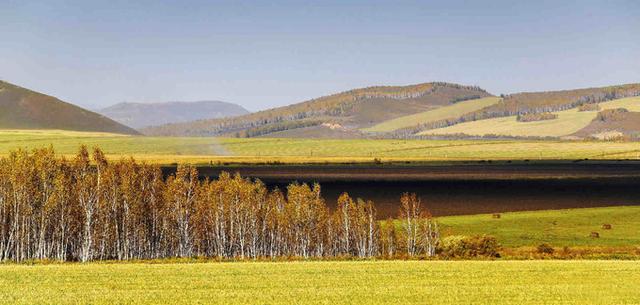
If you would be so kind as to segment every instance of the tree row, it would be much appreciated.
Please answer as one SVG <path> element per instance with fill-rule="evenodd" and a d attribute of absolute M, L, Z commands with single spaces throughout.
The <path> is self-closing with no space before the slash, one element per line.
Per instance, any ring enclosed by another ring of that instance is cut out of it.
<path fill-rule="evenodd" d="M 340 196 L 335 207 L 329 208 L 321 195 L 320 185 L 291 183 L 285 190 L 269 189 L 263 182 L 225 173 L 215 180 L 201 179 L 193 166 L 179 166 L 176 173 L 164 178 L 159 166 L 140 163 L 131 158 L 110 163 L 99 148 L 90 152 L 83 146 L 74 158 L 57 157 L 52 148 L 31 151 L 17 150 L 0 160 L 0 259 L 18 261 L 37 259 L 74 261 L 148 259 L 179 257 L 207 257 L 225 259 L 309 258 L 434 256 L 439 238 L 437 224 L 414 194 L 405 194 L 400 198 L 398 219 L 379 222 L 373 202 L 351 198 L 346 192 Z"/>

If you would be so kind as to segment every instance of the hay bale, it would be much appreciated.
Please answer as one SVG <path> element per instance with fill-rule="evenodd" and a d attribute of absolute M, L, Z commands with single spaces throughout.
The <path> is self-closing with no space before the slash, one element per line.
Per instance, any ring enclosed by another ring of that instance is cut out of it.
<path fill-rule="evenodd" d="M 602 229 L 606 230 L 610 230 L 612 229 L 612 225 L 610 224 L 603 224 L 602 227 Z"/>
<path fill-rule="evenodd" d="M 598 232 L 591 232 L 590 237 L 593 238 L 598 238 L 600 237 Z"/>
<path fill-rule="evenodd" d="M 492 213 L 492 218 L 496 219 L 500 219 L 501 218 L 501 214 L 499 213 L 494 213 L 493 215 Z"/>

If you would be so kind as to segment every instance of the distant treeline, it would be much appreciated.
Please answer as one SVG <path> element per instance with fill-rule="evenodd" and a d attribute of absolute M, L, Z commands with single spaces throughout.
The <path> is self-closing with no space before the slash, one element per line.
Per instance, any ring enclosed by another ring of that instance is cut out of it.
<path fill-rule="evenodd" d="M 237 137 L 255 137 L 272 133 L 294 129 L 317 126 L 323 124 L 323 121 L 315 120 L 302 120 L 298 121 L 285 121 L 281 122 L 248 129 L 238 132 L 234 135 Z"/>
<path fill-rule="evenodd" d="M 38 259 L 69 261 L 148 259 L 176 257 L 208 257 L 224 259 L 283 258 L 388 257 L 434 256 L 439 239 L 437 224 L 415 195 L 405 194 L 401 197 L 398 219 L 385 222 L 377 221 L 375 205 L 371 201 L 355 200 L 345 193 L 340 196 L 336 208 L 330 211 L 321 195 L 319 185 L 291 184 L 284 191 L 268 189 L 262 182 L 224 173 L 216 180 L 199 180 L 195 167 L 179 166 L 175 174 L 164 178 L 158 166 L 138 163 L 133 159 L 125 159 L 115 162 L 108 161 L 101 150 L 96 149 L 91 153 L 84 146 L 73 159 L 57 157 L 52 148 L 35 150 L 31 153 L 18 149 L 0 160 L 0 260 L 20 261 Z"/>

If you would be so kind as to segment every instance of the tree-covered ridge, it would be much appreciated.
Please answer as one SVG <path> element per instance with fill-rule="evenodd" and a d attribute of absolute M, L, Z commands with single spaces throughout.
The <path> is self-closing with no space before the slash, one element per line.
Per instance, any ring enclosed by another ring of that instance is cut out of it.
<path fill-rule="evenodd" d="M 328 209 L 317 185 L 291 183 L 284 191 L 270 190 L 261 182 L 223 173 L 217 180 L 200 180 L 194 166 L 179 166 L 176 173 L 165 178 L 158 166 L 139 163 L 132 158 L 109 163 L 100 149 L 95 149 L 92 154 L 84 146 L 73 159 L 58 158 L 52 149 L 36 149 L 31 154 L 21 149 L 0 160 L 0 260 L 21 261 L 35 259 L 48 259 L 64 261 L 151 259 L 172 257 L 261 258 L 291 257 L 315 258 L 434 255 L 439 238 L 437 225 L 415 195 L 402 195 L 399 216 L 402 226 L 381 225 L 376 216 L 376 209 L 371 201 L 355 200 L 345 193 L 339 197 L 336 210 Z"/>
<path fill-rule="evenodd" d="M 463 123 L 503 117 L 529 115 L 533 115 L 542 113 L 563 111 L 580 107 L 587 105 L 596 104 L 618 99 L 630 97 L 640 96 L 640 84 L 625 84 L 627 85 L 610 86 L 606 87 L 556 91 L 540 92 L 528 92 L 504 95 L 500 95 L 503 99 L 499 102 L 481 109 L 467 113 L 456 118 L 446 118 L 396 130 L 389 134 L 390 137 L 401 138 L 411 137 L 425 131 L 435 129 L 451 126 Z"/>
<path fill-rule="evenodd" d="M 398 111 L 411 113 L 411 109 L 405 109 L 405 104 L 409 103 L 413 106 L 417 105 L 424 109 L 429 107 L 440 106 L 470 98 L 491 96 L 486 91 L 476 86 L 466 86 L 455 84 L 438 82 L 406 86 L 380 86 L 357 89 L 322 97 L 291 105 L 257 112 L 251 114 L 235 117 L 222 119 L 202 120 L 180 124 L 171 124 L 143 129 L 144 134 L 159 135 L 183 135 L 204 136 L 225 134 L 230 135 L 252 128 L 289 121 L 297 121 L 311 119 L 318 119 L 331 120 L 359 125 L 365 123 L 373 123 L 351 118 L 363 113 L 368 117 L 372 116 L 368 111 L 366 105 L 374 103 L 386 102 Z M 381 112 L 377 108 L 374 112 Z"/>

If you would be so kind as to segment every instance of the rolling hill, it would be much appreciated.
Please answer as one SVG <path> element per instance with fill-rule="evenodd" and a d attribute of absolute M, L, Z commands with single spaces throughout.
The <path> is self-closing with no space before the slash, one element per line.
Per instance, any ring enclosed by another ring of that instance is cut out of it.
<path fill-rule="evenodd" d="M 405 139 L 416 138 L 545 138 L 568 139 L 640 139 L 640 83 L 595 88 L 542 92 L 528 92 L 494 96 L 479 87 L 439 82 L 405 86 L 380 86 L 357 89 L 318 98 L 287 106 L 251 113 L 236 105 L 221 102 L 169 103 L 145 104 L 125 103 L 106 108 L 101 112 L 123 123 L 140 129 L 143 134 L 154 136 L 211 136 L 253 138 L 257 137 L 280 138 L 330 138 L 334 139 L 379 138 Z M 105 117 L 61 101 L 55 98 L 3 82 L 0 85 L 0 104 L 4 108 L 0 116 L 0 129 L 51 129 L 136 134 L 134 130 Z M 237 116 L 215 118 L 227 115 Z"/>
<path fill-rule="evenodd" d="M 54 97 L 43 94 L 5 82 L 0 80 L 0 129 L 52 129 L 80 131 L 103 132 L 125 134 L 139 134 L 135 130 L 114 121 L 106 117 L 60 100 Z"/>
<path fill-rule="evenodd" d="M 456 103 L 431 110 L 419 113 L 401 117 L 383 122 L 369 128 L 363 129 L 366 132 L 390 132 L 404 128 L 408 128 L 417 125 L 440 121 L 444 119 L 455 119 L 468 113 L 491 106 L 501 101 L 501 98 L 497 97 L 487 97 L 485 98 L 475 99 Z"/>
<path fill-rule="evenodd" d="M 171 124 L 141 129 L 143 133 L 148 135 L 177 136 L 225 136 L 254 137 L 274 134 L 281 137 L 293 137 L 311 135 L 318 137 L 329 134 L 333 137 L 338 137 L 342 134 L 349 134 L 349 138 L 362 136 L 359 129 L 369 127 L 388 120 L 446 106 L 463 101 L 488 97 L 492 95 L 479 87 L 437 82 L 405 86 L 381 86 L 356 89 L 295 104 L 231 118 L 202 120 L 185 123 Z"/>
<path fill-rule="evenodd" d="M 590 137 L 602 139 L 619 136 L 635 136 L 640 135 L 640 121 L 636 122 L 640 111 L 640 97 L 632 97 L 597 103 L 602 111 L 580 111 L 578 107 L 552 113 L 558 115 L 555 119 L 525 122 L 518 121 L 516 115 L 486 119 L 461 123 L 442 128 L 433 129 L 422 131 L 417 135 L 458 135 L 463 134 L 475 136 L 488 136 L 486 135 L 517 137 L 569 137 L 586 138 Z M 626 109 L 616 116 L 605 115 L 615 109 Z"/>
<path fill-rule="evenodd" d="M 150 126 L 174 123 L 180 123 L 203 119 L 210 119 L 228 117 L 242 115 L 250 113 L 244 108 L 235 104 L 218 101 L 198 101 L 196 102 L 175 102 L 153 103 L 121 103 L 99 110 L 98 112 L 120 123 L 137 129 Z"/>
<path fill-rule="evenodd" d="M 586 138 L 603 139 L 615 137 L 640 138 L 640 128 L 636 122 L 636 97 L 640 95 L 640 84 L 631 84 L 594 88 L 541 92 L 527 92 L 503 95 L 497 98 L 479 87 L 435 82 L 406 86 L 381 86 L 356 89 L 295 104 L 231 118 L 203 120 L 144 128 L 142 132 L 149 135 L 166 136 L 220 136 L 243 137 L 312 138 L 399 138 L 452 137 L 491 137 Z M 614 120 L 597 120 L 598 111 L 584 111 L 583 107 L 599 109 L 601 105 L 605 110 L 624 108 L 630 113 L 620 115 Z"/>
<path fill-rule="evenodd" d="M 486 98 L 467 101 L 452 105 L 383 122 L 363 131 L 399 138 L 440 136 L 457 137 L 479 136 L 488 137 L 543 137 L 604 138 L 613 134 L 634 138 L 640 136 L 640 128 L 636 129 L 633 123 L 616 123 L 624 125 L 624 131 L 615 131 L 611 122 L 601 122 L 592 126 L 589 131 L 579 132 L 595 119 L 598 113 L 579 109 L 583 107 L 599 109 L 600 105 L 606 109 L 632 107 L 625 121 L 631 121 L 637 104 L 635 97 L 640 96 L 640 84 L 628 84 L 616 86 L 545 92 L 530 92 L 502 95 L 500 99 L 494 98 Z M 520 116 L 528 116 L 535 119 L 521 120 Z M 554 119 L 542 120 L 546 115 L 547 119 L 556 115 Z M 606 136 L 597 134 L 604 132 Z"/>

